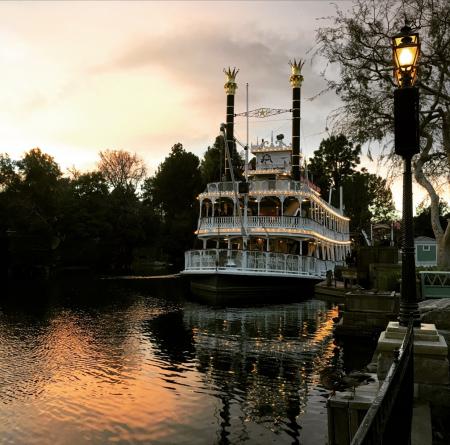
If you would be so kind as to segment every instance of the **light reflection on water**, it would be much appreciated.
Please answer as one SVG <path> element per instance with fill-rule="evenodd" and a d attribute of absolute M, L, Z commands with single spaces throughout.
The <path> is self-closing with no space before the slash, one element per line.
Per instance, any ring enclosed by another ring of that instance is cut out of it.
<path fill-rule="evenodd" d="M 319 373 L 323 368 L 341 366 L 340 351 L 333 343 L 332 320 L 338 312 L 322 302 L 313 300 L 286 305 L 247 308 L 215 309 L 190 303 L 168 302 L 152 296 L 128 295 L 125 302 L 116 299 L 106 304 L 50 304 L 41 313 L 0 305 L 0 444 L 103 444 L 107 443 L 134 444 L 232 444 L 241 443 L 264 444 L 323 444 L 326 440 L 326 398 L 329 392 L 320 386 Z"/>

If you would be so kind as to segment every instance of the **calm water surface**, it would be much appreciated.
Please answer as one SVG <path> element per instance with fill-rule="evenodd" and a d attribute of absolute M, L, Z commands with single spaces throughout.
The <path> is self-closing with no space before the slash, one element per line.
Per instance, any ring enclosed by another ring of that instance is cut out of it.
<path fill-rule="evenodd" d="M 316 300 L 277 306 L 219 309 L 167 299 L 128 290 L 119 295 L 102 294 L 101 300 L 87 299 L 83 302 L 48 300 L 43 304 L 26 302 L 0 303 L 0 444 L 7 444 L 198 444 L 324 444 L 326 440 L 326 400 L 329 391 L 320 386 L 319 373 L 326 368 L 342 366 L 342 350 L 333 343 L 333 319 L 337 314 L 337 309 Z"/>

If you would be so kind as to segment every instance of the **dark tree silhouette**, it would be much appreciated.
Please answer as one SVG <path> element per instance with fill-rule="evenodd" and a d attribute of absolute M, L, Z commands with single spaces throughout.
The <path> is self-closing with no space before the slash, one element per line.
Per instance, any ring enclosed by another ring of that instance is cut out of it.
<path fill-rule="evenodd" d="M 163 225 L 163 244 L 176 268 L 181 268 L 184 260 L 184 251 L 192 247 L 198 212 L 198 206 L 196 198 L 201 189 L 201 179 L 198 156 L 184 150 L 182 144 L 178 143 L 172 147 L 170 154 L 158 168 L 156 174 L 144 184 L 144 195 L 149 202 L 158 209 L 162 217 Z"/>
<path fill-rule="evenodd" d="M 338 191 L 344 180 L 355 171 L 356 166 L 360 163 L 361 146 L 357 145 L 355 146 L 342 134 L 336 136 L 332 135 L 329 138 L 322 140 L 318 149 L 314 151 L 314 156 L 310 161 L 308 168 L 309 172 L 313 175 L 314 182 L 321 188 L 321 194 L 324 199 L 328 200 L 328 194 L 331 186 Z M 333 200 L 334 205 L 338 204 L 337 200 Z M 333 198 L 337 198 L 337 193 L 335 193 Z"/>

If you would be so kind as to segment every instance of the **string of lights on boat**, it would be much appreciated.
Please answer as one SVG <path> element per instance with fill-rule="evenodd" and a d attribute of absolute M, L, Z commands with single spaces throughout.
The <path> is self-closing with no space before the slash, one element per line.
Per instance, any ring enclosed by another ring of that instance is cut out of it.
<path fill-rule="evenodd" d="M 296 229 L 261 227 L 261 229 L 269 234 L 277 234 L 281 235 L 285 234 L 296 235 L 303 235 L 306 237 L 311 237 L 313 236 L 321 240 L 330 244 L 346 246 L 351 244 L 351 241 L 345 241 L 337 240 L 334 238 L 330 238 L 323 235 L 314 230 L 304 229 Z M 237 232 L 236 228 L 220 228 L 220 232 L 224 235 L 229 234 L 236 234 Z M 199 229 L 194 232 L 197 235 L 208 235 L 215 232 L 214 230 L 204 229 Z M 248 231 L 249 234 L 259 235 L 263 232 L 257 228 L 249 228 Z M 238 237 L 240 235 L 235 235 Z"/>

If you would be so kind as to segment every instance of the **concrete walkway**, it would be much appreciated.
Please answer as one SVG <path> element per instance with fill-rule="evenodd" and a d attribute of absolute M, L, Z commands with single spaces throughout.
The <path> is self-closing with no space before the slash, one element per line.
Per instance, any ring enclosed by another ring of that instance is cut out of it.
<path fill-rule="evenodd" d="M 411 433 L 411 445 L 432 445 L 432 430 L 431 415 L 430 406 L 428 402 L 423 402 L 419 400 L 414 400 L 413 415 Z"/>

